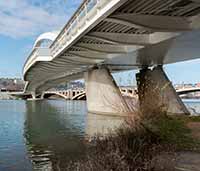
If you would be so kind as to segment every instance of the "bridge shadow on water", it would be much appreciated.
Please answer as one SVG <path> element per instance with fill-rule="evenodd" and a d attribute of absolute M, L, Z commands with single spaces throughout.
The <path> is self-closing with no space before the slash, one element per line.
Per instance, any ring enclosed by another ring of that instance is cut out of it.
<path fill-rule="evenodd" d="M 97 134 L 106 134 L 112 130 L 118 127 L 123 122 L 123 118 L 90 114 L 87 114 L 86 101 L 75 101 L 53 100 L 44 100 L 42 101 L 26 101 L 26 117 L 24 125 L 24 135 L 26 143 L 28 154 L 33 166 L 34 170 L 64 170 L 67 166 L 70 161 L 79 159 L 84 157 L 86 147 L 84 142 Z"/>

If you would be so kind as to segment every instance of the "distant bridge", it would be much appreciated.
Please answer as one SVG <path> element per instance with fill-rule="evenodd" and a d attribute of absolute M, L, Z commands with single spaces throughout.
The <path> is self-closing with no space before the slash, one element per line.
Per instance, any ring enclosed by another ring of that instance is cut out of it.
<path fill-rule="evenodd" d="M 49 98 L 55 96 L 66 99 L 67 100 L 86 100 L 86 94 L 85 89 L 81 88 L 80 89 L 76 89 L 60 90 L 45 91 L 40 97 L 38 96 L 36 97 L 42 99 Z M 120 90 L 123 96 L 133 97 L 137 96 L 137 90 L 131 87 L 121 87 Z M 22 97 L 20 98 L 27 99 L 31 99 L 32 97 L 33 96 L 29 93 L 17 92 L 10 92 L 9 94 L 13 96 Z"/>
<path fill-rule="evenodd" d="M 44 92 L 42 99 L 43 98 L 48 98 L 55 95 L 65 99 L 68 100 L 85 100 L 86 98 L 86 93 L 84 89 L 68 89 L 70 90 L 52 91 L 48 91 Z M 132 97 L 133 97 L 137 96 L 136 89 L 134 89 L 130 87 L 124 87 L 120 88 L 120 90 L 123 96 Z"/>
<path fill-rule="evenodd" d="M 44 92 L 42 96 L 44 96 L 41 98 L 48 98 L 52 96 L 56 96 L 55 95 L 65 99 L 68 100 L 84 100 L 86 99 L 85 90 L 83 89 L 69 89 L 69 90 L 53 91 L 48 91 Z"/>
<path fill-rule="evenodd" d="M 42 100 L 44 97 L 44 99 L 49 98 L 55 96 L 66 99 L 67 100 L 86 100 L 86 94 L 85 89 L 81 88 L 80 89 L 76 89 L 60 90 L 45 91 L 41 96 Z M 122 96 L 131 97 L 137 97 L 137 90 L 136 88 L 128 87 L 120 87 L 120 91 L 122 94 Z M 184 95 L 189 93 L 200 92 L 200 87 L 192 87 L 190 88 L 185 88 L 177 89 L 176 91 L 178 95 Z M 17 92 L 13 93 L 13 92 L 9 94 L 15 96 L 20 96 L 25 98 L 26 99 L 31 98 L 31 94 L 29 94 L 25 93 L 25 94 Z"/>
<path fill-rule="evenodd" d="M 176 90 L 176 92 L 180 95 L 191 93 L 196 92 L 200 92 L 200 87 L 192 87 L 190 88 L 184 88 Z"/>
<path fill-rule="evenodd" d="M 65 98 L 63 99 L 72 100 L 85 100 L 86 98 L 86 94 L 84 89 L 79 89 L 75 90 L 71 89 L 70 90 L 58 91 L 46 91 L 44 94 L 44 98 L 47 98 L 53 95 L 55 95 Z M 137 90 L 133 88 L 129 87 L 121 87 L 120 90 L 123 96 L 132 97 L 136 97 L 137 95 Z M 177 94 L 180 95 L 188 94 L 189 93 L 200 92 L 200 87 L 193 87 L 191 88 L 184 88 L 176 90 Z"/>

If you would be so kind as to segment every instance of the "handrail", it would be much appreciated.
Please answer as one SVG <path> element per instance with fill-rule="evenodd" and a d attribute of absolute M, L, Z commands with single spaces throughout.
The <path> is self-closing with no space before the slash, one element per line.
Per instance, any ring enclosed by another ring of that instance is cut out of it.
<path fill-rule="evenodd" d="M 25 62 L 23 66 L 23 71 L 25 67 L 32 56 L 33 54 L 36 50 L 36 48 L 33 48 L 31 52 Z"/>
<path fill-rule="evenodd" d="M 71 40 L 72 37 L 76 34 L 78 29 L 75 27 L 82 27 L 82 24 L 86 22 L 87 22 L 87 17 L 91 15 L 92 9 L 94 9 L 95 6 L 97 6 L 97 10 L 100 8 L 96 5 L 100 2 L 100 0 L 83 0 L 82 4 L 80 6 L 73 15 L 67 23 L 60 32 L 52 43 L 49 47 L 50 55 L 52 57 L 63 47 L 66 42 Z M 23 71 L 24 71 L 28 64 L 32 61 L 34 60 L 30 58 L 34 58 L 35 60 L 34 53 L 37 53 L 38 48 L 34 48 L 28 58 L 27 58 L 25 63 L 23 67 Z M 101 0 L 101 5 L 104 4 L 105 6 L 105 4 L 110 2 L 110 0 Z M 40 46 L 39 50 L 41 48 Z"/>
<path fill-rule="evenodd" d="M 28 64 L 32 62 L 38 55 L 37 53 L 42 49 L 45 49 L 50 51 L 50 49 L 45 47 L 37 47 L 33 48 L 33 49 L 28 57 L 25 62 L 23 66 L 23 74 L 24 72 L 25 67 L 26 68 Z M 47 55 L 49 55 L 48 53 Z M 32 58 L 34 59 L 31 59 Z"/>
<path fill-rule="evenodd" d="M 53 48 L 52 50 L 56 49 L 58 45 L 58 40 L 60 40 L 66 38 L 65 36 L 70 34 L 73 30 L 73 29 L 84 16 L 86 16 L 89 11 L 96 5 L 99 0 L 84 0 L 80 6 L 74 14 L 63 28 L 56 38 L 52 43 L 50 46 L 50 49 Z"/>

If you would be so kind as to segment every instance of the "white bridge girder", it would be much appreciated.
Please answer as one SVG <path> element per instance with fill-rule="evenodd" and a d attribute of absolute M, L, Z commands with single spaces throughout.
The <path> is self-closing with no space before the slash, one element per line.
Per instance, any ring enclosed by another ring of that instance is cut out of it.
<path fill-rule="evenodd" d="M 123 14 L 117 14 L 107 18 L 105 21 L 121 24 L 131 27 L 139 29 L 147 30 L 153 32 L 151 31 L 157 32 L 155 31 L 162 32 L 173 32 L 190 31 L 194 29 L 199 29 L 199 24 L 198 24 L 200 20 L 199 16 L 191 18 L 180 17 L 170 16 L 159 16 L 151 15 L 131 14 L 125 14 L 121 13 Z"/>
<path fill-rule="evenodd" d="M 130 45 L 118 45 L 102 44 L 92 44 L 80 43 L 75 46 L 78 47 L 79 47 L 84 49 L 89 52 L 92 51 L 101 53 L 106 54 L 119 54 L 128 53 L 136 50 L 143 47 L 144 46 Z"/>
<path fill-rule="evenodd" d="M 150 34 L 138 34 L 132 35 L 134 34 L 120 33 L 112 33 L 96 32 L 92 32 L 86 37 L 96 40 L 100 40 L 105 42 L 106 43 L 127 45 L 131 45 L 146 46 L 162 42 L 162 41 L 167 40 L 174 37 L 179 35 L 178 33 L 162 32 L 158 32 Z"/>
<path fill-rule="evenodd" d="M 74 76 L 81 74 L 94 66 L 107 65 L 112 69 L 117 71 L 131 69 L 136 69 L 145 65 L 150 66 L 155 65 L 172 63 L 186 60 L 195 59 L 200 57 L 199 51 L 200 47 L 200 3 L 196 1 L 174 0 L 121 0 L 86 0 L 76 13 L 63 29 L 57 37 L 51 36 L 50 39 L 54 41 L 49 48 L 51 53 L 50 56 L 43 56 L 35 49 L 36 52 L 31 54 L 24 67 L 24 80 L 30 82 L 24 91 L 39 91 L 45 89 L 45 84 L 48 84 L 47 89 L 56 84 L 49 84 L 56 81 L 58 77 L 60 79 L 64 78 L 68 80 L 75 78 Z M 87 8 L 85 15 L 80 18 L 79 14 Z M 91 3 L 95 5 L 91 8 L 86 6 Z M 42 42 L 41 35 L 38 45 Z M 49 36 L 44 36 L 45 40 Z"/>

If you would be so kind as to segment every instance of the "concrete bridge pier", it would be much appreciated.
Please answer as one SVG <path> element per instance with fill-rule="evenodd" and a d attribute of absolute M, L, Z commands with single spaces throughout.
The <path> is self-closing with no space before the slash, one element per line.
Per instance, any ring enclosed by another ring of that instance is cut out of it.
<path fill-rule="evenodd" d="M 40 96 L 40 99 L 44 99 L 45 93 L 46 92 L 42 92 Z"/>
<path fill-rule="evenodd" d="M 31 92 L 32 98 L 32 100 L 36 100 L 36 93 L 35 92 Z"/>
<path fill-rule="evenodd" d="M 162 67 L 163 66 L 157 66 L 152 69 L 146 68 L 142 69 L 136 76 L 138 88 L 138 92 L 139 98 L 140 108 L 143 114 L 150 114 L 154 112 L 161 111 L 168 112 L 166 113 L 173 114 L 189 114 L 189 112 L 185 106 L 181 99 L 176 92 L 176 91 L 165 73 Z"/>
<path fill-rule="evenodd" d="M 38 95 L 34 92 L 31 92 L 32 99 L 30 100 L 40 100 L 44 99 L 44 93 L 40 94 L 42 95 Z"/>
<path fill-rule="evenodd" d="M 94 69 L 87 72 L 86 72 L 84 76 L 85 80 L 86 94 L 87 98 L 87 102 L 88 112 L 91 113 L 104 115 L 125 116 L 131 113 L 131 110 L 122 96 L 121 93 L 108 69 L 104 68 L 102 69 Z"/>

